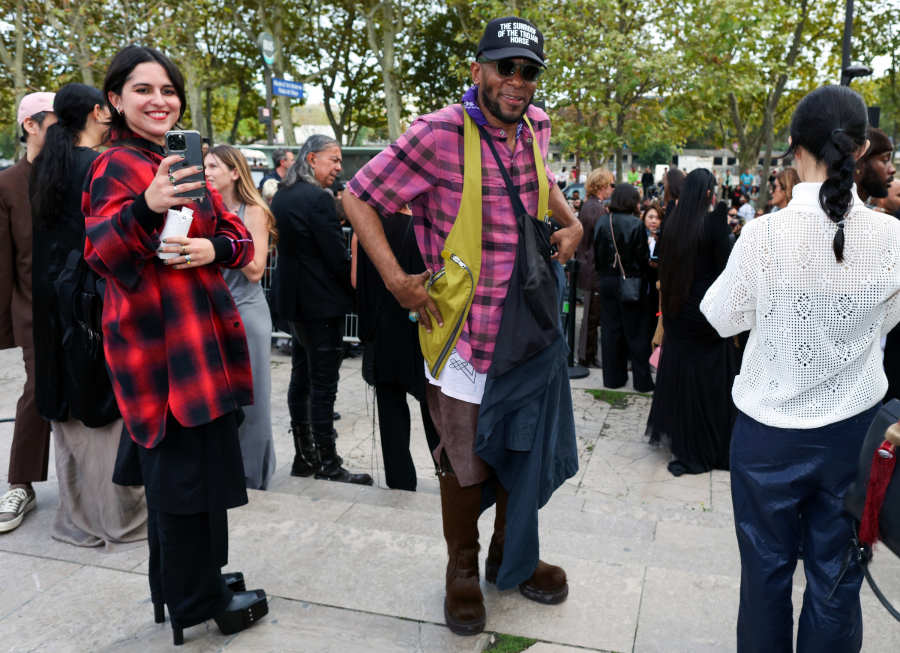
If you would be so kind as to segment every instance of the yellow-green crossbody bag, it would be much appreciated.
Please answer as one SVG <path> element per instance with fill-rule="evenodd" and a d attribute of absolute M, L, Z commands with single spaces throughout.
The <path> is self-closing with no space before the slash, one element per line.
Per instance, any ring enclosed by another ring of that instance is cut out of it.
<path fill-rule="evenodd" d="M 425 284 L 426 290 L 436 305 L 443 319 L 444 326 L 440 328 L 432 317 L 432 332 L 428 333 L 423 327 L 419 329 L 420 346 L 429 371 L 433 378 L 438 379 L 462 332 L 472 304 L 480 273 L 482 254 L 482 186 L 481 141 L 477 126 L 469 115 L 464 112 L 464 179 L 460 211 L 446 240 L 441 255 L 444 261 L 444 267 L 433 274 Z"/>

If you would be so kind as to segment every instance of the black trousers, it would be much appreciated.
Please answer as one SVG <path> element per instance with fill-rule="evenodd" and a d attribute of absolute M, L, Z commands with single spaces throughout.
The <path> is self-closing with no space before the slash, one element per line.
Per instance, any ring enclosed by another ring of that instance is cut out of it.
<path fill-rule="evenodd" d="M 167 604 L 173 628 L 186 628 L 208 620 L 220 613 L 230 602 L 233 594 L 222 581 L 221 568 L 227 564 L 228 544 L 227 509 L 247 504 L 243 465 L 238 434 L 239 410 L 197 427 L 183 427 L 170 413 L 167 418 L 165 437 L 154 449 L 147 449 L 134 443 L 127 430 L 123 429 L 112 482 L 122 485 L 144 485 L 148 504 L 149 583 L 153 604 Z"/>
<path fill-rule="evenodd" d="M 328 440 L 332 436 L 334 404 L 337 392 L 342 353 L 345 317 L 296 321 L 292 323 L 292 372 L 288 392 L 288 405 L 291 416 L 292 428 L 299 428 L 307 419 L 310 423 L 312 435 L 315 440 L 322 441 Z"/>
<path fill-rule="evenodd" d="M 650 351 L 646 346 L 644 335 L 643 322 L 646 312 L 647 295 L 642 293 L 639 302 L 622 303 L 617 297 L 617 289 L 619 285 L 619 277 L 615 276 L 601 277 L 600 290 L 600 301 L 603 318 L 601 329 L 601 344 L 604 386 L 608 388 L 620 388 L 628 383 L 627 365 L 629 356 L 632 363 L 634 389 L 639 392 L 651 392 L 654 387 L 649 364 Z"/>
<path fill-rule="evenodd" d="M 741 413 L 735 425 L 731 445 L 731 487 L 742 570 L 739 614 L 737 622 L 737 653 L 793 653 L 792 589 L 800 544 L 803 548 L 803 566 L 807 582 L 798 623 L 796 653 L 858 653 L 863 642 L 863 618 L 859 596 L 864 573 L 854 559 L 836 587 L 840 569 L 850 541 L 854 519 L 843 507 L 842 498 L 848 486 L 856 478 L 859 453 L 869 428 L 881 405 L 877 405 L 859 414 L 827 426 L 811 429 L 783 429 L 764 425 Z"/>
<path fill-rule="evenodd" d="M 579 362 L 585 366 L 593 364 L 598 352 L 598 341 L 597 330 L 600 326 L 601 320 L 601 305 L 599 293 L 599 287 L 585 292 L 584 297 L 584 306 L 579 340 L 578 353 Z"/>
<path fill-rule="evenodd" d="M 220 569 L 227 563 L 227 514 L 225 510 L 194 515 L 179 515 L 148 509 L 148 541 L 150 549 L 149 578 L 152 603 L 167 605 L 172 628 L 187 628 L 203 622 L 222 612 L 232 599 L 233 593 L 225 584 Z"/>
<path fill-rule="evenodd" d="M 381 445 L 387 484 L 389 488 L 416 491 L 417 477 L 409 447 L 411 434 L 411 417 L 405 388 L 400 383 L 390 383 L 376 382 L 375 387 L 381 438 Z M 432 419 L 426 402 L 420 402 L 420 408 L 429 449 L 432 452 L 439 447 L 440 439 Z"/>

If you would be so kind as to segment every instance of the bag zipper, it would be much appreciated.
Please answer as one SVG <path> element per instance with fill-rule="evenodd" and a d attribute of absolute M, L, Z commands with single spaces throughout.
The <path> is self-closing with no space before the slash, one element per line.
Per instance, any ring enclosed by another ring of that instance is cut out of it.
<path fill-rule="evenodd" d="M 430 372 L 434 378 L 434 371 L 440 369 L 442 363 L 449 353 L 451 345 L 455 343 L 456 339 L 456 335 L 459 331 L 467 314 L 467 311 L 463 311 L 448 340 Z M 465 270 L 469 275 L 472 287 L 466 303 L 468 306 L 475 289 L 475 285 L 471 270 L 468 267 L 456 254 L 452 254 L 449 259 Z M 442 274 L 445 271 L 442 269 L 433 279 Z"/>

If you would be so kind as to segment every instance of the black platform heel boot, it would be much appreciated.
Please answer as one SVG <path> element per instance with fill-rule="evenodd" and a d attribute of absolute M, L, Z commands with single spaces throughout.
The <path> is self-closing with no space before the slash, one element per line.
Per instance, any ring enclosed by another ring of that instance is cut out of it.
<path fill-rule="evenodd" d="M 213 618 L 223 635 L 232 635 L 249 627 L 268 613 L 268 605 L 265 590 L 253 590 L 252 591 L 236 592 L 226 609 L 218 615 Z"/>
<path fill-rule="evenodd" d="M 223 582 L 234 592 L 242 592 L 246 591 L 245 581 L 242 572 L 222 573 Z M 165 622 L 165 608 L 164 603 L 159 603 L 153 602 L 154 612 L 154 622 L 158 624 Z"/>
<path fill-rule="evenodd" d="M 343 461 L 336 451 L 336 434 L 332 429 L 330 437 L 323 440 L 315 439 L 315 447 L 318 457 L 318 468 L 315 474 L 315 479 L 370 486 L 375 482 L 369 474 L 353 474 L 342 467 Z"/>
<path fill-rule="evenodd" d="M 317 458 L 315 448 L 310 430 L 310 425 L 307 423 L 292 429 L 295 451 L 295 455 L 290 474 L 296 477 L 307 477 L 311 476 L 316 472 L 317 466 Z"/>

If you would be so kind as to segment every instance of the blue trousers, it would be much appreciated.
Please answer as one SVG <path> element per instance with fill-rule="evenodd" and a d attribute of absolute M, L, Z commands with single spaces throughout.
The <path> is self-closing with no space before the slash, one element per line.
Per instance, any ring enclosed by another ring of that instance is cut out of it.
<path fill-rule="evenodd" d="M 880 404 L 857 415 L 828 426 L 814 429 L 783 429 L 766 426 L 741 413 L 734 428 L 731 446 L 731 476 L 735 523 L 742 564 L 740 604 L 737 628 L 737 653 L 792 653 L 793 625 L 792 582 L 801 542 L 807 583 L 798 628 L 797 653 L 859 653 L 862 643 L 862 617 L 859 594 L 863 573 L 854 560 L 830 601 L 824 603 L 835 583 L 852 534 L 853 518 L 843 509 L 842 496 L 856 475 L 859 452 L 870 424 L 880 408 Z"/>

